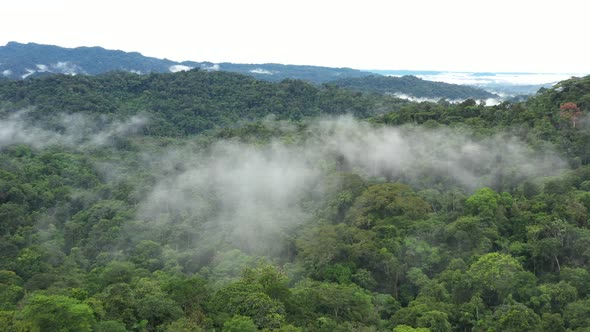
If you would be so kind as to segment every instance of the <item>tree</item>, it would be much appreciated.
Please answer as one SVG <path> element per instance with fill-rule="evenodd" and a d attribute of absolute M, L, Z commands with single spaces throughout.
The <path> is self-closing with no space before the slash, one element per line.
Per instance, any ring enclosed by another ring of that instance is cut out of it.
<path fill-rule="evenodd" d="M 397 326 L 393 328 L 393 332 L 430 332 L 430 329 L 423 327 L 416 328 L 406 325 L 397 325 Z"/>
<path fill-rule="evenodd" d="M 564 319 L 568 328 L 573 329 L 590 326 L 590 299 L 582 300 L 570 303 L 567 305 L 564 311 Z"/>
<path fill-rule="evenodd" d="M 0 310 L 7 310 L 14 309 L 17 302 L 21 299 L 24 294 L 23 283 L 22 279 L 12 271 L 0 270 Z"/>
<path fill-rule="evenodd" d="M 293 292 L 293 300 L 300 309 L 298 320 L 302 320 L 299 325 L 305 325 L 305 323 L 323 316 L 334 320 L 338 322 L 346 321 L 370 324 L 375 322 L 377 318 L 375 307 L 373 305 L 370 293 L 354 284 L 341 284 L 322 282 L 306 281 L 297 285 Z"/>
<path fill-rule="evenodd" d="M 565 102 L 567 103 L 563 103 L 560 107 L 560 111 L 561 109 L 560 115 L 564 118 L 572 122 L 572 128 L 576 128 L 576 123 L 578 119 L 582 114 L 582 112 L 576 103 L 570 102 Z"/>
<path fill-rule="evenodd" d="M 413 220 L 424 218 L 431 210 L 430 205 L 417 195 L 409 186 L 399 183 L 386 183 L 371 186 L 364 191 L 356 200 L 349 212 L 347 218 L 350 223 L 360 228 L 368 229 L 375 226 L 386 219 L 394 217 L 404 217 Z"/>
<path fill-rule="evenodd" d="M 218 323 L 225 321 L 227 316 L 241 315 L 250 317 L 258 328 L 279 328 L 284 322 L 284 317 L 285 309 L 283 303 L 273 299 L 268 295 L 264 293 L 261 285 L 248 283 L 243 281 L 238 281 L 227 286 L 217 291 L 211 299 L 209 305 L 213 312 L 217 314 L 218 319 Z"/>
<path fill-rule="evenodd" d="M 255 324 L 250 317 L 243 316 L 239 315 L 234 315 L 231 319 L 224 323 L 223 327 L 222 332 L 253 332 L 258 331 Z"/>
<path fill-rule="evenodd" d="M 525 297 L 525 293 L 534 287 L 536 279 L 532 273 L 525 271 L 519 262 L 513 257 L 507 254 L 495 253 L 490 253 L 480 257 L 476 262 L 471 265 L 467 272 L 468 274 L 477 285 L 477 288 L 484 291 L 483 296 L 487 303 L 492 305 L 500 303 L 510 295 Z"/>
<path fill-rule="evenodd" d="M 80 303 L 78 300 L 72 298 L 60 295 L 51 295 L 49 296 L 37 294 L 28 299 L 22 311 L 23 319 L 31 323 L 33 332 L 53 331 L 74 332 L 92 331 L 95 320 L 92 309 L 88 305 Z"/>
<path fill-rule="evenodd" d="M 531 309 L 520 303 L 514 303 L 516 304 L 502 305 L 497 308 L 488 324 L 494 331 L 513 332 L 524 332 L 528 331 L 533 332 L 539 331 L 540 319 L 538 315 Z"/>
<path fill-rule="evenodd" d="M 116 321 L 100 321 L 94 325 L 93 330 L 95 332 L 127 332 L 127 330 L 124 324 L 120 322 Z"/>
<path fill-rule="evenodd" d="M 552 313 L 544 313 L 541 318 L 541 330 L 548 332 L 565 332 L 564 321 L 560 314 L 556 313 L 550 314 Z"/>
<path fill-rule="evenodd" d="M 129 260 L 134 263 L 138 266 L 145 268 L 151 271 L 162 269 L 163 265 L 162 256 L 162 250 L 161 245 L 153 241 L 149 240 L 141 240 L 131 251 Z"/>
<path fill-rule="evenodd" d="M 497 210 L 500 202 L 500 197 L 495 191 L 490 188 L 485 187 L 480 189 L 466 200 L 466 208 L 471 214 L 480 216 L 482 218 L 487 221 L 494 221 L 497 214 Z"/>
<path fill-rule="evenodd" d="M 245 269 L 243 273 L 242 281 L 246 283 L 260 285 L 262 291 L 274 300 L 278 300 L 284 303 L 290 297 L 290 291 L 288 287 L 288 279 L 284 272 L 280 271 L 277 267 L 270 265 L 265 265 L 255 269 L 249 268 Z"/>
<path fill-rule="evenodd" d="M 178 304 L 164 293 L 156 281 L 145 278 L 142 278 L 136 282 L 133 292 L 136 302 L 136 310 L 138 319 L 147 320 L 149 329 L 153 329 L 162 324 L 171 322 L 176 320 L 182 316 L 182 310 Z"/>
<path fill-rule="evenodd" d="M 451 325 L 448 321 L 448 315 L 442 311 L 433 310 L 423 314 L 418 320 L 417 323 L 420 327 L 424 327 L 428 328 L 432 332 L 451 332 Z"/>
<path fill-rule="evenodd" d="M 130 328 L 137 322 L 136 311 L 137 302 L 133 293 L 129 285 L 125 283 L 118 283 L 110 285 L 104 289 L 102 293 L 96 295 L 97 298 L 104 304 L 105 318 L 109 320 L 113 320 L 120 321 L 126 324 L 126 326 Z"/>
<path fill-rule="evenodd" d="M 206 280 L 198 276 L 194 276 L 189 278 L 174 278 L 164 281 L 162 288 L 178 305 L 180 305 L 184 312 L 188 314 L 193 312 L 196 310 L 201 310 L 204 305 L 209 299 L 209 294 Z"/>

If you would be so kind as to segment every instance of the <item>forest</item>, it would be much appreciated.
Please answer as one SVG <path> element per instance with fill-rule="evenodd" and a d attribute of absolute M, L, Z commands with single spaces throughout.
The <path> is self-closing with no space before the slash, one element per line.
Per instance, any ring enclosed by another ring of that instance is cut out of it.
<path fill-rule="evenodd" d="M 372 92 L 354 91 L 330 84 L 314 85 L 296 80 L 268 82 L 232 73 L 193 70 L 179 73 L 139 75 L 121 72 L 94 76 L 55 75 L 17 81 L 0 80 L 0 331 L 160 331 L 391 331 L 398 332 L 495 331 L 590 331 L 590 108 L 590 76 L 565 80 L 523 101 L 486 106 L 484 101 L 469 99 L 462 102 L 411 102 Z"/>

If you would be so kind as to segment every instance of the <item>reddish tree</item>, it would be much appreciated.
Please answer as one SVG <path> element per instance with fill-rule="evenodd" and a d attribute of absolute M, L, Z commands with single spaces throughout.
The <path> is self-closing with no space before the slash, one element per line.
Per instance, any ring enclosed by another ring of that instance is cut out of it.
<path fill-rule="evenodd" d="M 576 126 L 576 122 L 580 116 L 581 116 L 582 112 L 579 107 L 575 103 L 571 102 L 566 102 L 560 106 L 560 111 L 561 109 L 560 115 L 565 118 L 570 120 L 572 123 L 572 127 L 575 128 Z"/>

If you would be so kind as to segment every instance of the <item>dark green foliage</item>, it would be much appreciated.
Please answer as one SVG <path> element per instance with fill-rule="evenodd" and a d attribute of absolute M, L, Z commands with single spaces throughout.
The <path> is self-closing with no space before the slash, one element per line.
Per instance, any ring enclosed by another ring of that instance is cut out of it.
<path fill-rule="evenodd" d="M 289 79 L 276 83 L 261 81 L 242 75 L 224 72 L 193 71 L 171 74 L 153 74 L 142 76 L 129 73 L 119 72 L 92 77 L 86 76 L 55 76 L 0 84 L 0 99 L 8 102 L 11 110 L 35 107 L 26 115 L 48 126 L 60 127 L 51 116 L 57 113 L 83 112 L 95 117 L 106 114 L 123 117 L 142 113 L 150 119 L 149 125 L 144 128 L 144 133 L 156 136 L 179 136 L 195 134 L 215 128 L 234 127 L 238 124 L 274 115 L 279 119 L 297 120 L 320 115 L 331 115 L 351 113 L 363 117 L 397 109 L 403 102 L 384 97 L 376 98 L 333 87 L 320 88 L 302 81 Z"/>
<path fill-rule="evenodd" d="M 300 81 L 262 82 L 234 74 L 193 71 L 179 74 L 139 76 L 121 73 L 95 77 L 55 77 L 0 84 L 0 98 L 13 106 L 38 105 L 23 116 L 26 123 L 67 133 L 57 111 L 85 112 L 104 129 L 115 119 L 124 120 L 142 110 L 153 118 L 144 130 L 99 146 L 16 144 L 0 144 L 0 330 L 12 331 L 398 331 L 577 331 L 590 326 L 590 235 L 589 224 L 590 194 L 590 142 L 584 124 L 573 128 L 559 116 L 559 105 L 575 101 L 585 113 L 589 77 L 566 81 L 522 103 L 486 107 L 470 100 L 460 104 L 436 103 L 407 104 L 400 110 L 370 119 L 384 130 L 390 125 L 445 127 L 450 131 L 469 132 L 473 140 L 512 134 L 538 153 L 557 146 L 570 170 L 522 176 L 498 165 L 498 172 L 474 180 L 472 186 L 462 187 L 449 178 L 426 172 L 418 179 L 402 171 L 382 177 L 370 177 L 324 146 L 313 151 L 322 155 L 306 166 L 321 174 L 288 204 L 281 205 L 280 196 L 291 197 L 278 180 L 288 176 L 288 167 L 251 177 L 231 172 L 249 161 L 238 157 L 230 167 L 203 175 L 199 165 L 210 163 L 216 146 L 236 143 L 237 149 L 222 152 L 233 155 L 252 146 L 300 148 L 316 128 L 300 119 L 347 110 L 368 116 L 375 105 L 397 108 L 381 96 L 355 94 L 329 86 L 319 88 Z M 224 192 L 215 187 L 227 179 L 246 181 L 249 189 L 271 178 L 269 189 L 252 197 L 233 196 L 243 188 L 232 182 Z M 268 199 L 286 209 L 280 214 L 266 216 L 258 201 Z M 271 110 L 285 121 L 257 121 Z M 196 179 L 208 185 L 201 191 L 182 182 Z M 269 230 L 269 247 L 255 236 Z M 254 238 L 240 243 L 240 231 Z M 283 221 L 294 219 L 293 225 L 280 229 Z M 290 216 L 292 205 L 303 211 Z M 14 109 L 5 109 L 2 114 L 4 120 Z M 224 129 L 202 131 L 216 125 Z M 297 150 L 302 156 L 310 151 Z"/>
<path fill-rule="evenodd" d="M 236 315 L 231 319 L 224 323 L 222 331 L 225 332 L 254 332 L 258 330 L 253 322 L 251 318 L 244 316 Z"/>
<path fill-rule="evenodd" d="M 32 331 L 91 331 L 95 320 L 92 309 L 87 305 L 68 297 L 56 295 L 55 296 L 35 295 L 27 300 L 22 312 L 23 319 L 31 323 Z"/>

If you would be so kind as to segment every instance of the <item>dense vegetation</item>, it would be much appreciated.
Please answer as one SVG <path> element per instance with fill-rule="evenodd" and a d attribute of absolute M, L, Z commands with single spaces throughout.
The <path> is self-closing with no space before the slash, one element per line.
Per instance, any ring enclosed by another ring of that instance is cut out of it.
<path fill-rule="evenodd" d="M 195 71 L 143 76 L 121 73 L 92 77 L 58 76 L 0 84 L 0 317 L 2 331 L 561 331 L 586 331 L 590 325 L 590 229 L 590 132 L 584 115 L 590 108 L 590 77 L 567 80 L 523 103 L 504 103 L 490 108 L 471 99 L 459 104 L 404 102 L 384 96 L 351 92 L 331 86 L 319 88 L 299 81 L 261 82 L 240 75 Z M 440 160 L 402 163 L 420 150 L 430 154 L 445 150 Z M 405 144 L 415 148 L 410 154 L 397 153 L 381 160 L 381 148 Z M 145 115 L 145 125 L 138 131 L 121 130 L 126 120 Z M 369 119 L 365 120 L 317 120 L 313 117 L 348 113 Z M 515 172 L 520 166 L 506 158 L 523 158 L 521 150 L 535 157 L 522 173 Z M 541 173 L 532 171 L 550 157 L 562 162 L 563 170 L 544 168 Z M 506 155 L 490 156 L 495 163 L 485 162 L 495 146 L 484 142 L 506 142 Z M 71 131 L 71 125 L 93 125 L 90 131 Z M 384 137 L 390 139 L 378 147 L 376 157 L 370 151 Z M 368 137 L 373 139 L 360 150 L 354 145 Z M 452 172 L 457 163 L 465 164 L 459 175 Z M 364 165 L 365 154 L 376 162 Z M 481 146 L 490 148 L 475 154 Z"/>
<path fill-rule="evenodd" d="M 157 74 L 143 75 L 121 72 L 95 76 L 70 76 L 58 75 L 35 79 L 15 81 L 0 85 L 0 99 L 12 109 L 22 109 L 34 106 L 31 115 L 43 118 L 51 117 L 58 112 L 73 113 L 103 114 L 124 117 L 144 113 L 150 117 L 150 124 L 145 130 L 147 135 L 166 136 L 180 136 L 199 133 L 205 130 L 232 125 L 244 121 L 260 119 L 272 114 L 279 119 L 299 119 L 321 115 L 330 115 L 350 113 L 363 117 L 394 110 L 407 102 L 392 98 L 375 98 L 331 86 L 319 87 L 297 80 L 285 80 L 279 83 L 260 81 L 246 76 L 224 72 L 210 72 L 198 70 L 172 74 Z"/>
<path fill-rule="evenodd" d="M 404 76 L 400 77 L 386 76 L 376 76 L 374 75 L 356 78 L 345 78 L 331 82 L 333 84 L 337 86 L 358 91 L 408 95 L 414 97 L 423 98 L 457 100 L 472 99 L 479 99 L 498 98 L 498 96 L 482 89 L 462 85 L 439 82 L 427 81 L 414 76 Z"/>

